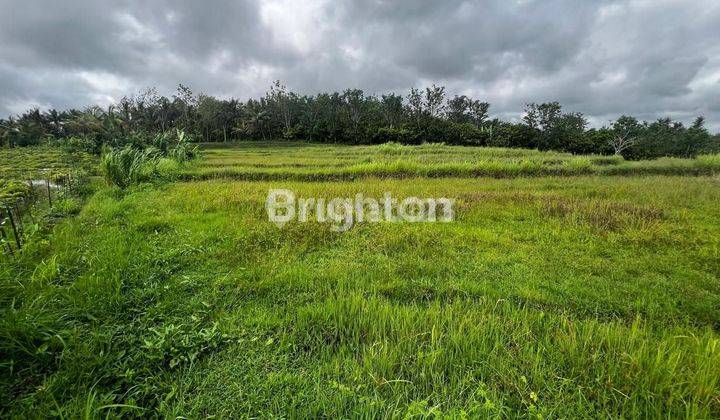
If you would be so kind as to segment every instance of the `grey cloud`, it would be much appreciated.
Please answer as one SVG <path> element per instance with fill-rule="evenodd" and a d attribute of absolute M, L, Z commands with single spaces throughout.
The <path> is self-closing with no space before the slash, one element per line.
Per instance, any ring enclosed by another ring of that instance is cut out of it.
<path fill-rule="evenodd" d="M 558 100 L 569 110 L 584 112 L 597 124 L 627 112 L 650 120 L 667 114 L 688 120 L 703 113 L 713 129 L 720 130 L 720 51 L 717 28 L 720 17 L 720 4 L 713 0 L 687 2 L 638 0 L 606 1 L 550 0 L 546 1 L 322 0 L 218 1 L 210 3 L 190 1 L 30 1 L 4 0 L 0 24 L 0 117 L 12 113 L 26 104 L 63 108 L 111 101 L 149 85 L 157 86 L 163 94 L 171 94 L 178 82 L 207 93 L 245 98 L 263 93 L 274 79 L 282 79 L 291 89 L 304 93 L 359 87 L 370 93 L 404 92 L 432 81 L 448 86 L 448 92 L 470 94 L 492 102 L 492 111 L 499 116 L 517 117 L 527 102 Z"/>

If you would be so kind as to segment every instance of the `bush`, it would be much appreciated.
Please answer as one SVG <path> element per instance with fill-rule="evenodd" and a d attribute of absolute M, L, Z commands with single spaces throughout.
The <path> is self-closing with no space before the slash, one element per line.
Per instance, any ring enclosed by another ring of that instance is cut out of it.
<path fill-rule="evenodd" d="M 170 147 L 171 139 L 170 140 L 171 134 L 170 132 L 162 132 L 164 133 L 157 134 L 154 138 L 151 143 L 151 147 L 154 148 L 157 153 L 162 156 L 166 156 Z"/>
<path fill-rule="evenodd" d="M 486 137 L 486 133 L 475 125 L 470 123 L 451 123 L 449 127 L 448 140 L 449 144 L 458 145 L 470 145 L 479 146 L 487 144 Z"/>
<path fill-rule="evenodd" d="M 182 162 L 190 160 L 197 156 L 197 146 L 192 144 L 193 139 L 182 130 L 175 130 L 175 132 L 167 132 L 161 133 L 155 136 L 146 149 L 150 155 L 158 158 L 167 157 L 174 159 L 179 162 Z"/>
<path fill-rule="evenodd" d="M 715 154 L 701 155 L 696 158 L 697 166 L 701 167 L 700 168 L 708 170 L 714 173 L 720 172 L 720 152 L 719 154 Z"/>
<path fill-rule="evenodd" d="M 184 132 L 180 130 L 176 130 L 176 140 L 168 147 L 170 147 L 166 155 L 171 158 L 179 162 L 185 162 L 194 159 L 198 154 L 198 146 L 191 143 L 193 139 Z"/>
<path fill-rule="evenodd" d="M 149 179 L 154 169 L 155 159 L 147 152 L 126 147 L 122 149 L 110 150 L 103 154 L 100 165 L 103 174 L 108 184 L 117 186 L 124 189 L 132 185 Z"/>
<path fill-rule="evenodd" d="M 79 200 L 72 197 L 57 200 L 55 203 L 54 201 L 51 211 L 52 214 L 60 216 L 78 214 L 81 209 L 81 204 Z"/>
<path fill-rule="evenodd" d="M 376 133 L 372 136 L 371 144 L 393 143 L 406 144 L 419 144 L 420 142 L 419 136 L 414 131 L 403 128 L 387 127 L 383 127 L 378 129 Z"/>
<path fill-rule="evenodd" d="M 534 140 L 536 134 L 534 130 L 522 124 L 517 124 L 501 122 L 496 124 L 485 126 L 483 130 L 487 138 L 487 145 L 494 147 L 509 147 L 532 148 L 536 147 Z"/>
<path fill-rule="evenodd" d="M 84 152 L 92 154 L 98 154 L 99 151 L 97 147 L 97 143 L 92 139 L 88 137 L 71 137 L 61 140 L 61 147 L 66 151 L 71 153 L 80 152 Z"/>

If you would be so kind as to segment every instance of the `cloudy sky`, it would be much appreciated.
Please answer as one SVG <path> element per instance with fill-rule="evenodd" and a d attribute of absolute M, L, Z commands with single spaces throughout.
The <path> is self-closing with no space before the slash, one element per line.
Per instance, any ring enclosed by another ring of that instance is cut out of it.
<path fill-rule="evenodd" d="M 263 94 L 275 78 L 284 82 L 290 89 L 305 94 L 359 87 L 369 93 L 406 92 L 411 88 L 437 83 L 446 86 L 449 93 L 467 94 L 490 102 L 492 114 L 510 119 L 519 116 L 525 103 L 558 100 L 569 110 L 583 112 L 598 126 L 625 112 L 647 120 L 667 116 L 686 121 L 704 114 L 712 131 L 720 131 L 720 1 L 714 0 L 497 0 L 475 1 L 433 0 L 315 0 L 180 1 L 160 0 L 78 1 L 0 0 L 0 116 L 4 117 L 37 105 L 42 108 L 83 107 L 90 104 L 106 105 L 150 85 L 169 96 L 181 82 L 195 91 L 242 99 Z"/>

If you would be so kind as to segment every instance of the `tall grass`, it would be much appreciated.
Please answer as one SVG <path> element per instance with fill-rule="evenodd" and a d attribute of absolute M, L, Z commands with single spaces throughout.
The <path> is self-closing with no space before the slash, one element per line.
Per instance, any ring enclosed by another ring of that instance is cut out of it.
<path fill-rule="evenodd" d="M 715 155 L 702 156 L 696 159 L 667 158 L 648 161 L 627 161 L 617 156 L 576 156 L 560 153 L 531 150 L 446 146 L 442 144 L 426 144 L 415 146 L 388 143 L 377 146 L 296 146 L 290 150 L 283 148 L 242 147 L 209 150 L 205 159 L 181 171 L 181 178 L 189 179 L 231 178 L 241 180 L 282 180 L 333 181 L 366 178 L 453 177 L 481 177 L 504 178 L 549 176 L 616 175 L 632 176 L 653 175 L 709 175 L 720 171 L 720 163 Z"/>
<path fill-rule="evenodd" d="M 713 173 L 720 173 L 720 152 L 719 154 L 701 155 L 696 158 L 697 164 L 701 168 L 711 171 Z"/>
<path fill-rule="evenodd" d="M 295 146 L 278 149 L 208 151 L 212 171 L 228 171 L 228 176 L 278 177 L 270 182 L 197 181 L 147 186 L 117 194 L 113 188 L 98 191 L 76 218 L 64 220 L 50 236 L 29 241 L 22 255 L 0 268 L 0 415 L 10 417 L 153 417 L 426 418 L 717 418 L 720 414 L 717 366 L 720 362 L 719 220 L 720 186 L 714 177 L 672 176 L 692 168 L 703 174 L 715 169 L 716 158 L 643 162 L 495 149 L 485 151 L 441 146 L 433 153 L 384 154 L 373 147 Z M 365 223 L 339 235 L 321 223 L 289 223 L 281 230 L 267 220 L 264 205 L 270 187 L 293 189 L 299 197 L 381 197 L 388 190 L 396 197 L 455 197 L 456 222 L 440 224 Z M 143 158 L 107 158 L 122 181 L 142 179 Z M 166 156 L 148 164 L 157 173 L 185 171 L 194 178 L 207 169 L 200 160 L 185 166 Z M 637 177 L 607 176 L 611 170 L 632 172 Z M 639 176 L 647 170 L 664 171 L 662 176 Z M 323 182 L 341 176 L 349 182 Z"/>

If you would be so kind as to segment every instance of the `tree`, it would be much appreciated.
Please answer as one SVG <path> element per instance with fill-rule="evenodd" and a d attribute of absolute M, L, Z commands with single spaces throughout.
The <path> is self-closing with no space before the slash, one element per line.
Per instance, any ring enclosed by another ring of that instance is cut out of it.
<path fill-rule="evenodd" d="M 292 106 L 293 103 L 297 98 L 294 93 L 288 93 L 285 85 L 281 84 L 280 80 L 276 80 L 272 86 L 266 96 L 268 97 L 268 102 L 272 103 L 276 113 L 282 123 L 284 131 L 287 132 L 291 131 L 293 121 Z"/>
<path fill-rule="evenodd" d="M 578 154 L 583 153 L 594 153 L 593 146 L 589 141 L 590 140 L 586 135 L 586 131 L 588 122 L 582 113 L 565 113 L 556 118 L 555 123 L 551 135 L 556 136 L 558 142 L 554 145 L 555 149 Z"/>
<path fill-rule="evenodd" d="M 490 105 L 488 102 L 483 102 L 475 100 L 470 103 L 469 111 L 472 122 L 479 127 L 483 125 L 488 117 L 488 113 Z"/>
<path fill-rule="evenodd" d="M 415 124 L 419 125 L 423 115 L 423 110 L 424 108 L 422 95 L 418 89 L 412 88 L 407 98 L 408 100 L 407 111 L 411 118 L 414 120 Z"/>
<path fill-rule="evenodd" d="M 244 132 L 244 133 L 256 138 L 257 134 L 260 133 L 262 139 L 266 141 L 266 125 L 270 118 L 269 114 L 265 108 L 262 102 L 250 99 L 244 108 L 246 119 L 243 124 L 238 128 Z"/>
<path fill-rule="evenodd" d="M 447 101 L 447 110 L 446 114 L 448 119 L 453 122 L 458 123 L 466 123 L 470 122 L 469 108 L 472 101 L 465 95 L 459 96 L 456 95 L 455 97 Z"/>
<path fill-rule="evenodd" d="M 489 103 L 471 99 L 464 95 L 460 96 L 457 96 L 447 101 L 446 114 L 449 120 L 456 123 L 470 123 L 479 127 L 483 125 L 488 115 Z"/>
<path fill-rule="evenodd" d="M 199 121 L 205 141 L 212 141 L 212 134 L 216 127 L 222 111 L 222 103 L 214 97 L 203 94 L 199 94 L 198 99 L 197 112 L 199 117 Z"/>
<path fill-rule="evenodd" d="M 360 135 L 360 126 L 363 120 L 366 106 L 366 101 L 363 91 L 358 89 L 349 89 L 343 92 L 342 98 L 347 116 L 349 120 L 351 135 L 356 138 Z"/>
<path fill-rule="evenodd" d="M 445 109 L 444 100 L 445 102 L 445 87 L 437 86 L 434 83 L 432 86 L 425 89 L 424 108 L 425 113 L 432 118 L 439 118 L 443 113 Z"/>
<path fill-rule="evenodd" d="M 403 114 L 403 97 L 393 93 L 388 95 L 382 95 L 381 100 L 381 105 L 383 120 L 384 124 L 391 127 L 394 127 L 398 125 L 402 122 Z"/>
<path fill-rule="evenodd" d="M 20 115 L 0 121 L 0 145 L 13 147 L 31 145 L 52 139 L 80 137 L 98 153 L 106 145 L 116 147 L 128 144 L 142 147 L 160 134 L 176 129 L 182 130 L 192 137 L 210 141 L 243 138 L 259 139 L 296 138 L 324 142 L 365 143 L 391 141 L 413 144 L 431 141 L 463 145 L 485 145 L 532 148 L 580 153 L 620 154 L 627 159 L 640 159 L 664 156 L 693 157 L 703 153 L 720 152 L 720 136 L 709 134 L 703 117 L 698 117 L 690 126 L 664 117 L 649 124 L 625 115 L 602 129 L 588 129 L 588 121 L 581 113 L 565 112 L 559 102 L 527 103 L 521 124 L 488 118 L 489 104 L 461 94 L 446 100 L 444 87 L 435 85 L 421 89 L 411 89 L 406 98 L 393 93 L 379 96 L 368 95 L 358 88 L 301 97 L 276 80 L 264 96 L 244 103 L 234 99 L 221 99 L 202 94 L 195 96 L 189 88 L 181 84 L 171 98 L 160 95 L 155 88 L 146 89 L 104 109 L 97 106 L 66 111 L 31 109 Z"/>
<path fill-rule="evenodd" d="M 173 96 L 173 102 L 176 108 L 179 112 L 178 121 L 178 128 L 179 128 L 186 132 L 194 132 L 195 112 L 197 105 L 197 101 L 189 87 L 179 84 L 177 89 L 177 93 Z"/>
<path fill-rule="evenodd" d="M 241 104 L 235 99 L 230 99 L 232 100 L 221 101 L 217 118 L 217 122 L 221 129 L 223 136 L 223 141 L 227 143 L 228 137 L 228 130 L 234 126 L 240 112 Z"/>
<path fill-rule="evenodd" d="M 641 127 L 637 120 L 633 117 L 623 115 L 616 120 L 612 125 L 612 136 L 609 144 L 612 148 L 615 155 L 622 155 L 623 152 L 636 144 Z"/>
<path fill-rule="evenodd" d="M 685 135 L 681 137 L 682 141 L 681 145 L 683 155 L 686 157 L 693 157 L 701 153 L 712 153 L 718 150 L 713 146 L 713 138 L 705 127 L 705 119 L 702 115 L 695 119 L 690 127 L 686 131 Z"/>

